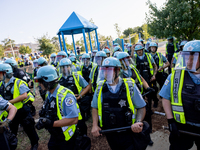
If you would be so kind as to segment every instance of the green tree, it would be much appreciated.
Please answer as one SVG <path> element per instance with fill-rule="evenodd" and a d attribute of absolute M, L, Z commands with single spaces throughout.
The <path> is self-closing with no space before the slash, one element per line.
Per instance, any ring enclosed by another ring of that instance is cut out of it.
<path fill-rule="evenodd" d="M 8 58 L 10 58 L 14 56 L 10 53 L 7 54 Z"/>
<path fill-rule="evenodd" d="M 120 38 L 121 34 L 121 31 L 118 25 L 118 23 L 115 23 L 114 26 L 117 33 L 118 38 Z"/>
<path fill-rule="evenodd" d="M 51 40 L 52 44 L 54 45 L 55 49 L 56 52 L 60 51 L 60 48 L 59 41 L 58 37 L 54 36 Z"/>
<path fill-rule="evenodd" d="M 11 47 L 10 42 L 14 48 L 15 45 L 14 42 L 15 44 L 15 41 L 8 38 L 6 38 L 2 41 L 1 41 L 3 44 L 4 49 L 7 49 L 5 48 Z"/>
<path fill-rule="evenodd" d="M 28 46 L 21 45 L 19 48 L 19 53 L 22 54 L 30 54 L 32 50 L 30 50 L 32 49 Z"/>
<path fill-rule="evenodd" d="M 149 12 L 150 13 L 146 14 L 146 18 L 148 25 L 148 30 L 150 34 L 150 35 L 154 35 L 159 38 L 162 38 L 170 36 L 175 36 L 178 40 L 181 39 L 186 39 L 191 40 L 194 38 L 199 39 L 200 37 L 200 1 L 198 0 L 167 0 L 165 4 L 159 9 L 157 8 L 156 4 L 153 4 L 150 0 L 146 3 L 149 7 Z"/>
<path fill-rule="evenodd" d="M 133 28 L 127 28 L 129 29 L 125 29 L 123 32 L 123 33 L 125 36 L 126 37 L 130 36 L 129 35 L 134 33 L 134 32 Z"/>
<path fill-rule="evenodd" d="M 143 34 L 143 39 L 147 40 L 149 37 L 150 36 L 148 32 L 148 25 L 147 24 L 143 24 L 142 26 Z"/>
<path fill-rule="evenodd" d="M 3 45 L 0 44 L 0 57 L 3 57 L 4 55 L 4 49 Z"/>
<path fill-rule="evenodd" d="M 53 44 L 51 43 L 51 39 L 47 36 L 49 35 L 43 35 L 42 37 L 37 39 L 37 40 L 39 44 L 39 49 L 38 50 L 43 52 L 42 55 L 47 55 L 48 56 L 54 52 L 55 52 L 55 48 Z"/>

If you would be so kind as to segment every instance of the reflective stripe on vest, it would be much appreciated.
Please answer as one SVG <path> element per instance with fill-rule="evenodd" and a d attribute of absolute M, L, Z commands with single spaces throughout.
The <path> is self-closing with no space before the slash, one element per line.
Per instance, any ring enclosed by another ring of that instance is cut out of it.
<path fill-rule="evenodd" d="M 173 43 L 174 47 L 174 51 L 176 51 L 177 50 L 176 43 Z M 167 50 L 168 42 L 166 45 L 166 54 L 168 54 Z"/>
<path fill-rule="evenodd" d="M 92 82 L 91 80 L 92 88 L 93 93 L 95 90 L 93 86 L 94 80 L 94 75 L 96 70 L 98 66 L 96 65 L 97 66 L 93 66 L 92 69 Z"/>
<path fill-rule="evenodd" d="M 123 78 L 124 84 L 125 82 L 126 92 L 127 98 L 129 106 L 129 108 L 132 112 L 133 113 L 132 118 L 132 124 L 134 124 L 136 116 L 136 113 L 135 108 L 132 102 L 131 97 L 134 94 L 133 91 L 135 81 L 131 78 Z M 104 81 L 100 81 L 97 86 L 98 103 L 98 113 L 100 125 L 101 128 L 103 126 L 102 115 L 102 99 L 101 101 L 102 96 L 102 92 L 103 86 L 105 82 L 105 79 Z"/>
<path fill-rule="evenodd" d="M 177 61 L 178 58 L 178 54 L 179 56 L 180 52 L 176 52 L 175 54 L 174 52 L 174 56 Z"/>
<path fill-rule="evenodd" d="M 156 53 L 159 59 L 159 68 L 163 67 L 163 58 L 161 53 L 157 52 Z M 164 70 L 160 71 L 158 72 L 164 72 L 162 71 Z"/>
<path fill-rule="evenodd" d="M 139 82 L 140 83 L 141 93 L 143 93 L 143 83 L 138 71 L 133 65 L 130 65 L 130 66 L 133 70 L 134 71 Z"/>
<path fill-rule="evenodd" d="M 57 111 L 57 115 L 60 121 L 61 120 L 62 120 L 65 115 L 64 116 L 63 110 L 62 112 L 63 107 L 62 105 L 66 95 L 69 93 L 74 95 L 73 92 L 62 86 L 61 85 L 57 92 L 56 97 Z M 65 136 L 65 140 L 68 141 L 74 134 L 76 129 L 76 125 L 74 123 L 73 125 L 61 127 L 64 135 Z M 81 117 L 80 113 L 79 111 L 79 114 Z M 76 105 L 78 106 L 77 102 Z M 78 110 L 78 107 L 77 108 Z"/>
<path fill-rule="evenodd" d="M 74 73 L 72 75 L 74 79 L 76 87 L 79 93 L 80 94 L 82 90 L 82 88 L 79 83 L 79 75 Z"/>
<path fill-rule="evenodd" d="M 151 75 L 153 76 L 154 72 L 152 63 L 151 62 L 152 57 L 151 54 L 145 53 L 146 56 L 148 61 Z M 136 67 L 137 62 L 136 64 L 137 57 L 137 54 L 133 54 L 135 55 L 135 69 Z"/>
<path fill-rule="evenodd" d="M 182 95 L 181 97 L 182 90 L 184 79 L 185 70 L 175 70 L 172 72 L 171 79 L 171 92 L 170 90 L 171 96 L 171 101 L 172 109 L 174 116 L 175 120 L 180 123 L 185 124 L 186 124 L 185 116 L 182 102 Z"/>

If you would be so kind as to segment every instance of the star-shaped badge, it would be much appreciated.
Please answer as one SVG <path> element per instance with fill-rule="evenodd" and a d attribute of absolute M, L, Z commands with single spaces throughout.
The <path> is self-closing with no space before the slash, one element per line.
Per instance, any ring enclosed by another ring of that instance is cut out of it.
<path fill-rule="evenodd" d="M 122 107 L 121 108 L 124 106 L 126 106 L 126 101 L 124 100 L 120 100 L 118 104 Z"/>

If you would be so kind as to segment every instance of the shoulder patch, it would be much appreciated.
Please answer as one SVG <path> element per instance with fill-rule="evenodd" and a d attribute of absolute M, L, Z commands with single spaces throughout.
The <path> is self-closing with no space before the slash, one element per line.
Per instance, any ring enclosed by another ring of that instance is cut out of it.
<path fill-rule="evenodd" d="M 169 82 L 169 80 L 166 79 L 165 84 L 166 86 Z"/>
<path fill-rule="evenodd" d="M 66 100 L 66 104 L 67 106 L 71 106 L 75 103 L 74 102 L 72 97 L 68 97 Z"/>

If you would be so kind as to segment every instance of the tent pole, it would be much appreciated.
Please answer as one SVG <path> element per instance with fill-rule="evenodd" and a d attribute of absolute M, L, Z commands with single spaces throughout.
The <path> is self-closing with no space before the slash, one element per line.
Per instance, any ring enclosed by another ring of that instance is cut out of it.
<path fill-rule="evenodd" d="M 85 29 L 82 29 L 83 35 L 85 46 L 86 53 L 88 53 L 87 44 L 85 33 Z"/>
<path fill-rule="evenodd" d="M 68 55 L 66 45 L 63 32 L 61 32 L 63 41 L 64 49 L 68 57 Z"/>
<path fill-rule="evenodd" d="M 74 39 L 74 35 L 72 33 L 72 37 L 74 49 L 75 55 L 77 56 L 75 43 Z"/>
<path fill-rule="evenodd" d="M 91 51 L 92 53 L 92 44 L 91 39 L 90 32 L 88 32 L 90 44 Z"/>
<path fill-rule="evenodd" d="M 96 38 L 97 42 L 98 51 L 100 51 L 99 43 L 98 38 L 97 30 L 95 29 Z"/>
<path fill-rule="evenodd" d="M 61 40 L 60 35 L 58 35 L 60 46 L 61 51 L 63 51 L 62 44 Z"/>

